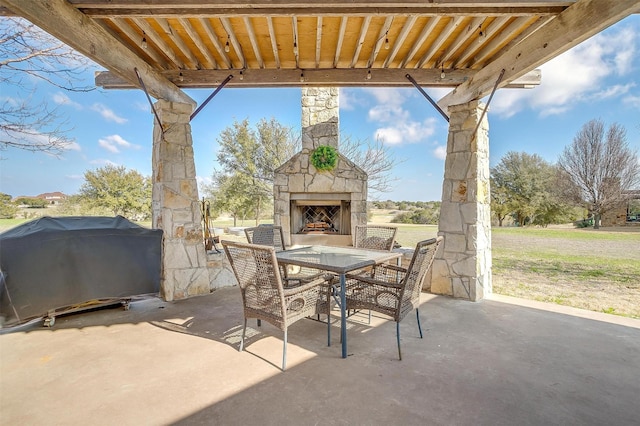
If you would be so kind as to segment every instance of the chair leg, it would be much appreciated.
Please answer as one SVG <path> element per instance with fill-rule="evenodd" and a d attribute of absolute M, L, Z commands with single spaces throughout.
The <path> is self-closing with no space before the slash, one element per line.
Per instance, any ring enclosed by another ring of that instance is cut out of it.
<path fill-rule="evenodd" d="M 419 311 L 417 307 L 416 310 L 416 314 L 417 322 L 419 330 L 421 340 L 423 338 L 423 334 L 422 332 L 420 320 L 419 315 Z"/>
<path fill-rule="evenodd" d="M 284 330 L 284 334 L 283 353 L 282 370 L 283 372 L 286 368 L 286 357 L 287 351 L 286 353 L 287 347 L 287 329 Z"/>
<path fill-rule="evenodd" d="M 239 349 L 240 352 L 243 351 L 245 335 L 247 323 L 247 319 L 245 317 L 244 321 L 244 325 L 243 328 L 241 341 Z"/>
<path fill-rule="evenodd" d="M 397 338 L 397 342 L 398 350 L 399 360 L 402 360 L 401 350 L 400 341 L 400 324 L 398 321 L 396 324 Z"/>

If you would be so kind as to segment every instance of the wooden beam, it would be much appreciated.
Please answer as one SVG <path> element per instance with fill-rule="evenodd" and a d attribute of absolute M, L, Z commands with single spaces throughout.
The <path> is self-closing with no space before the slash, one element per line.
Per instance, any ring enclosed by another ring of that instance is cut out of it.
<path fill-rule="evenodd" d="M 505 72 L 503 80 L 499 87 L 504 87 L 510 82 L 551 59 L 570 49 L 629 15 L 640 12 L 640 3 L 636 0 L 579 0 L 552 20 L 540 30 L 535 32 L 502 55 L 496 60 L 488 64 L 470 79 L 441 99 L 438 103 L 441 108 L 446 111 L 449 106 L 465 103 L 485 96 L 490 93 L 498 76 L 503 68 Z"/>
<path fill-rule="evenodd" d="M 143 33 L 147 41 L 152 41 L 152 43 L 149 47 L 153 50 L 155 50 L 154 45 L 158 47 L 162 54 L 167 56 L 174 65 L 175 68 L 182 69 L 187 67 L 181 59 L 177 57 L 173 49 L 165 43 L 161 37 L 149 23 L 144 19 L 141 18 L 132 20 L 140 29 Z"/>
<path fill-rule="evenodd" d="M 410 16 L 406 21 L 402 29 L 396 39 L 394 40 L 393 45 L 383 65 L 384 68 L 387 68 L 394 58 L 395 58 L 409 33 L 413 27 L 417 19 L 417 16 Z"/>
<path fill-rule="evenodd" d="M 281 66 L 280 59 L 279 57 L 278 46 L 274 28 L 272 16 L 266 17 L 268 25 L 268 30 L 270 38 L 273 53 L 275 61 L 276 67 L 278 70 Z"/>
<path fill-rule="evenodd" d="M 333 65 L 335 69 L 338 67 L 341 51 L 343 45 L 346 28 L 347 27 L 348 17 L 344 16 L 341 18 L 341 22 L 339 32 L 335 53 Z"/>
<path fill-rule="evenodd" d="M 35 1 L 13 0 L 1 0 L 4 5 L 84 55 L 105 67 L 135 87 L 140 87 L 134 69 L 138 69 L 150 94 L 158 99 L 191 104 L 195 106 L 195 101 L 188 96 L 134 53 L 125 47 L 105 30 L 72 6 L 65 0 Z"/>
<path fill-rule="evenodd" d="M 404 58 L 400 65 L 400 68 L 405 68 L 422 46 L 427 38 L 431 34 L 437 23 L 443 18 L 434 17 L 429 19 L 428 23 L 424 26 L 421 32 L 416 41 L 409 52 Z"/>
<path fill-rule="evenodd" d="M 350 68 L 354 68 L 358 62 L 360 54 L 371 20 L 371 16 L 365 16 L 363 20 L 363 24 L 360 28 L 360 33 L 359 37 L 354 54 L 351 61 Z"/>
<path fill-rule="evenodd" d="M 467 0 L 404 0 L 400 1 L 380 0 L 360 0 L 317 2 L 309 2 L 285 0 L 264 0 L 256 2 L 247 2 L 242 0 L 156 0 L 152 2 L 145 0 L 68 0 L 84 13 L 92 17 L 138 16 L 172 17 L 179 16 L 199 17 L 256 15 L 265 16 L 317 15 L 332 16 L 379 14 L 428 14 L 432 16 L 452 15 L 467 16 L 496 16 L 502 13 L 507 14 L 516 13 L 530 15 L 558 14 L 565 8 L 572 4 L 575 0 L 486 0 L 479 2 Z"/>
<path fill-rule="evenodd" d="M 441 79 L 441 70 L 427 69 L 371 69 L 371 79 L 367 80 L 367 69 L 317 69 L 313 68 L 301 70 L 296 69 L 276 70 L 270 69 L 202 70 L 182 70 L 182 80 L 179 76 L 180 70 L 172 70 L 164 71 L 163 75 L 181 88 L 208 88 L 217 87 L 230 73 L 236 77 L 229 82 L 226 87 L 249 88 L 292 87 L 311 86 L 362 87 L 413 87 L 406 77 L 407 72 L 423 87 L 454 87 L 473 77 L 476 71 L 470 70 L 446 70 L 446 77 Z M 130 83 L 109 72 L 102 72 L 97 74 L 96 81 L 98 85 L 106 89 L 126 89 L 134 87 Z M 540 73 L 537 69 L 516 80 L 506 87 L 527 88 L 540 84 Z M 300 71 L 304 73 L 305 82 L 300 82 Z M 242 79 L 238 78 L 243 71 Z"/>

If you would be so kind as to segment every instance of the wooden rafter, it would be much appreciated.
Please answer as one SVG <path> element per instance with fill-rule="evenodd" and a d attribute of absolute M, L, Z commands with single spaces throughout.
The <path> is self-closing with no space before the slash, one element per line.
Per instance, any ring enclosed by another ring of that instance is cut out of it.
<path fill-rule="evenodd" d="M 278 50 L 278 46 L 275 32 L 272 17 L 268 16 L 267 18 L 268 30 L 271 43 L 272 50 L 277 69 L 281 69 L 281 65 Z"/>
<path fill-rule="evenodd" d="M 64 0 L 52 0 L 45 2 L 14 0 L 2 0 L 2 4 L 22 16 L 28 16 L 29 20 L 55 37 L 73 47 L 87 57 L 104 66 L 117 76 L 125 80 L 134 87 L 139 87 L 139 83 L 134 71 L 137 67 L 143 79 L 150 94 L 157 98 L 178 102 L 187 103 L 195 106 L 195 102 L 181 90 L 129 49 L 124 46 L 108 32 L 87 17 Z"/>
<path fill-rule="evenodd" d="M 559 17 L 552 20 L 544 27 L 544 31 L 537 31 L 509 50 L 497 59 L 489 63 L 475 74 L 472 78 L 462 84 L 438 102 L 441 108 L 446 111 L 448 106 L 465 103 L 475 99 L 480 99 L 490 93 L 497 76 L 504 68 L 505 72 L 503 81 L 499 87 L 504 87 L 507 82 L 519 77 L 528 71 L 546 62 L 550 59 L 566 51 L 630 14 L 640 12 L 640 3 L 636 0 L 579 0 L 561 13 Z"/>

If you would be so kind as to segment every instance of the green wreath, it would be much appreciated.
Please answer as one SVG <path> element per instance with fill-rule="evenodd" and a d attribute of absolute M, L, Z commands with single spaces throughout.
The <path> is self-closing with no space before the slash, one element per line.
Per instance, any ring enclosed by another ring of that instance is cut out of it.
<path fill-rule="evenodd" d="M 310 159 L 311 163 L 317 170 L 322 171 L 328 171 L 332 170 L 336 167 L 338 156 L 336 149 L 330 146 L 320 145 L 313 152 Z"/>

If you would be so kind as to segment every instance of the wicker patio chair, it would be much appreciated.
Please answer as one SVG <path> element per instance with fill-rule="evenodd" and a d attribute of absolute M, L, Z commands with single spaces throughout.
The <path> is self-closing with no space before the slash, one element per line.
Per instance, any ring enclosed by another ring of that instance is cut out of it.
<path fill-rule="evenodd" d="M 222 244 L 239 284 L 243 300 L 244 324 L 239 351 L 243 351 L 248 317 L 266 321 L 284 331 L 282 370 L 286 369 L 287 328 L 297 321 L 311 315 L 328 312 L 326 304 L 327 297 L 323 277 L 317 279 L 292 288 L 284 288 L 282 278 L 280 274 L 274 248 L 252 244 L 224 241 Z"/>
<path fill-rule="evenodd" d="M 277 251 L 285 250 L 285 246 L 283 232 L 281 226 L 269 225 L 261 225 L 256 227 L 246 228 L 244 230 L 248 243 L 271 246 Z"/>
<path fill-rule="evenodd" d="M 418 327 L 421 339 L 422 335 L 419 316 L 419 302 L 423 279 L 431 266 L 438 247 L 444 239 L 440 236 L 436 238 L 419 242 L 416 247 L 409 268 L 386 264 L 376 265 L 371 272 L 367 272 L 357 275 L 347 274 L 346 293 L 346 309 L 369 309 L 390 316 L 396 323 L 397 342 L 399 359 L 402 360 L 400 341 L 400 322 L 415 307 Z"/>
<path fill-rule="evenodd" d="M 267 224 L 249 228 L 244 230 L 248 243 L 274 247 L 275 251 L 281 251 L 286 250 L 282 228 L 281 226 Z M 314 280 L 322 275 L 321 271 L 309 268 L 304 268 L 292 266 L 288 268 L 281 266 L 280 269 L 281 275 L 286 279 L 284 282 L 285 286 L 297 285 Z"/>
<path fill-rule="evenodd" d="M 374 225 L 359 225 L 355 227 L 354 243 L 354 247 L 366 249 L 389 251 L 393 250 L 397 228 L 392 226 Z"/>

